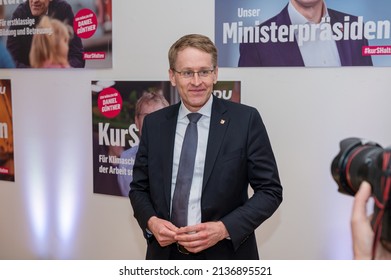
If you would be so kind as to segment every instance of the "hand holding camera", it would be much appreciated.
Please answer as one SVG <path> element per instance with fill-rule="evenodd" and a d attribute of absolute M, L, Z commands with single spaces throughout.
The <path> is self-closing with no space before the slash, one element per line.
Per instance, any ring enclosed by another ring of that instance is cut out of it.
<path fill-rule="evenodd" d="M 371 186 L 367 181 L 363 181 L 360 186 L 355 196 L 353 206 L 351 221 L 352 238 L 353 242 L 353 247 L 354 259 L 367 260 L 372 259 L 391 259 L 391 252 L 385 249 L 381 244 L 377 246 L 376 255 L 372 256 L 373 252 L 372 252 L 375 235 L 371 225 L 371 220 L 372 216 L 367 216 L 367 204 L 372 195 L 372 191 Z"/>
<path fill-rule="evenodd" d="M 340 141 L 340 153 L 332 160 L 331 171 L 334 179 L 337 183 L 339 192 L 350 195 L 355 196 L 355 201 L 352 218 L 352 229 L 355 258 L 391 258 L 391 203 L 389 198 L 391 186 L 391 149 L 383 149 L 379 144 L 372 142 L 368 142 L 358 138 L 348 138 Z M 369 220 L 366 216 L 366 203 L 372 195 L 375 201 L 373 218 Z M 364 190 L 360 190 L 362 186 Z M 381 242 L 381 246 L 377 245 Z"/>

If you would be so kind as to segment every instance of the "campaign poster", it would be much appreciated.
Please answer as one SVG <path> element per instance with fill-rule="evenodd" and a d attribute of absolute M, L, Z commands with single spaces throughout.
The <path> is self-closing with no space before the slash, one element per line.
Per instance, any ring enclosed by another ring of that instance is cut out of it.
<path fill-rule="evenodd" d="M 154 111 L 176 103 L 180 101 L 179 95 L 175 87 L 171 85 L 170 81 L 115 81 L 102 80 L 91 82 L 92 105 L 93 157 L 93 193 L 127 197 L 130 189 L 129 185 L 133 177 L 133 167 L 140 139 L 143 118 Z M 220 81 L 215 84 L 213 94 L 218 97 L 235 102 L 240 102 L 240 81 Z"/>
<path fill-rule="evenodd" d="M 112 68 L 112 0 L 44 0 L 38 1 L 16 0 L 2 0 L 0 4 L 0 68 L 50 68 L 54 69 L 71 68 L 103 69 Z"/>
<path fill-rule="evenodd" d="M 331 67 L 354 66 L 391 66 L 391 0 L 322 0 L 310 1 L 306 7 L 294 0 L 215 0 L 215 42 L 219 52 L 219 59 L 218 63 L 220 67 Z"/>
<path fill-rule="evenodd" d="M 14 150 L 13 127 L 12 107 L 11 90 L 11 81 L 9 80 L 0 79 L 0 180 L 7 181 L 15 181 L 14 164 Z"/>

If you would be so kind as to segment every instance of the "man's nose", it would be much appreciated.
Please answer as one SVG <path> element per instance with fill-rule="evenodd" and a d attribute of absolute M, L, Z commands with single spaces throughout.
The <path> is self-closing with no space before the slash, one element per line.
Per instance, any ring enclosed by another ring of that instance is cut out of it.
<path fill-rule="evenodd" d="M 192 84 L 197 85 L 199 85 L 201 82 L 200 76 L 199 76 L 198 72 L 195 72 L 192 78 L 191 79 Z"/>

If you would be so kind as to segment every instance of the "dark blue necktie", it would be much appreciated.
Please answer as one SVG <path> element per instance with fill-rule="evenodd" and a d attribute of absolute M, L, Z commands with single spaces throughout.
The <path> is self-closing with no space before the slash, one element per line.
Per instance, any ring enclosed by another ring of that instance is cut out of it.
<path fill-rule="evenodd" d="M 172 203 L 172 209 L 171 220 L 173 224 L 179 227 L 186 226 L 187 224 L 187 219 L 189 196 L 193 176 L 195 159 L 198 139 L 197 124 L 202 115 L 198 113 L 189 113 L 187 116 L 190 121 L 186 129 L 182 147 L 178 169 L 177 178 Z"/>

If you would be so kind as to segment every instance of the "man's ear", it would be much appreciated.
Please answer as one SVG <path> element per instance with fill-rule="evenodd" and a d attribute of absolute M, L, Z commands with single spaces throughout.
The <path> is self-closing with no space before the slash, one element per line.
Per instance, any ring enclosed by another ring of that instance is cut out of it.
<path fill-rule="evenodd" d="M 213 74 L 214 76 L 214 84 L 216 84 L 218 80 L 218 66 L 216 66 Z"/>
<path fill-rule="evenodd" d="M 172 85 L 172 86 L 176 86 L 175 73 L 172 69 L 170 69 L 168 70 L 169 74 L 169 78 Z"/>

